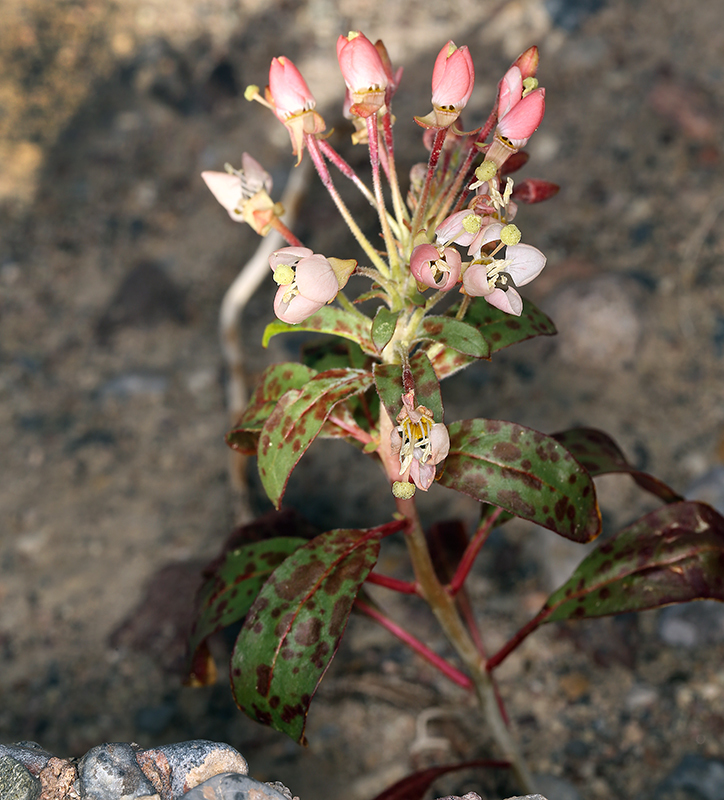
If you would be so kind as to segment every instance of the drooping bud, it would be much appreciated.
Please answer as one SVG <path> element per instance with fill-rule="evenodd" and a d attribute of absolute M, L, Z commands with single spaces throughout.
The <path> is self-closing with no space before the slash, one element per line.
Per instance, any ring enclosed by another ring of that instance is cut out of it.
<path fill-rule="evenodd" d="M 539 64 L 539 52 L 537 46 L 533 45 L 525 51 L 514 61 L 512 66 L 517 67 L 520 71 L 523 78 L 535 77 Z"/>
<path fill-rule="evenodd" d="M 279 287 L 274 302 L 274 311 L 279 319 L 290 324 L 299 324 L 335 298 L 340 288 L 334 269 L 329 260 L 322 255 L 313 253 L 309 248 L 291 246 L 276 251 L 269 257 L 269 263 Z"/>
<path fill-rule="evenodd" d="M 269 84 L 265 91 L 266 100 L 278 118 L 288 129 L 298 164 L 302 156 L 305 136 L 322 133 L 326 127 L 323 119 L 315 110 L 316 102 L 301 74 L 292 61 L 282 56 L 272 60 L 269 76 Z"/>
<path fill-rule="evenodd" d="M 432 80 L 432 99 L 433 111 L 424 117 L 415 117 L 416 122 L 426 128 L 446 128 L 454 123 L 469 100 L 474 86 L 474 67 L 467 45 L 459 48 L 451 40 L 443 47 L 438 55 L 434 66 Z"/>
<path fill-rule="evenodd" d="M 361 32 L 354 31 L 345 36 L 339 36 L 337 43 L 337 54 L 341 71 L 350 95 L 351 103 L 349 109 L 351 114 L 361 117 L 368 117 L 380 110 L 385 101 L 385 92 L 389 77 L 379 51 Z"/>

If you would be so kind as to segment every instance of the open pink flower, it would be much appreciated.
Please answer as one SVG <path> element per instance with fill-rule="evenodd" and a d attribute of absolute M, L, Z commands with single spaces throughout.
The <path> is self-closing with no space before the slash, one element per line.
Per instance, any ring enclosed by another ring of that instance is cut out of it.
<path fill-rule="evenodd" d="M 441 50 L 437 56 L 432 75 L 432 99 L 433 111 L 425 117 L 414 117 L 419 124 L 427 128 L 446 128 L 454 123 L 469 100 L 474 86 L 474 66 L 467 45 L 459 48 L 451 40 Z"/>
<path fill-rule="evenodd" d="M 279 285 L 274 302 L 274 311 L 279 319 L 290 324 L 297 324 L 306 319 L 335 298 L 339 290 L 339 283 L 330 261 L 322 255 L 314 253 L 308 248 L 291 246 L 276 251 L 269 257 L 269 263 L 274 275 L 274 279 Z"/>
<path fill-rule="evenodd" d="M 431 410 L 421 405 L 415 406 L 414 391 L 402 395 L 403 408 L 397 418 L 398 426 L 392 430 L 390 440 L 392 455 L 399 455 L 400 465 L 399 472 L 400 480 L 411 479 L 416 487 L 426 492 L 434 481 L 436 471 L 435 466 L 447 457 L 450 446 L 450 439 L 446 426 L 442 423 L 434 423 Z"/>
<path fill-rule="evenodd" d="M 490 258 L 480 255 L 464 272 L 462 281 L 465 293 L 472 296 L 482 296 L 492 305 L 512 315 L 520 316 L 523 306 L 522 298 L 515 289 L 532 281 L 542 270 L 546 263 L 546 256 L 536 248 L 525 244 L 507 245 L 504 259 Z M 487 227 L 481 245 L 500 239 L 501 232 L 504 226 L 498 222 Z"/>
<path fill-rule="evenodd" d="M 232 219 L 236 221 L 244 221 L 243 212 L 243 205 L 259 192 L 271 193 L 272 187 L 272 179 L 270 174 L 266 172 L 260 164 L 247 153 L 242 153 L 242 169 L 233 171 L 227 164 L 227 172 L 203 171 L 201 176 L 216 199 L 227 211 Z"/>
<path fill-rule="evenodd" d="M 379 51 L 362 33 L 354 31 L 345 36 L 339 36 L 337 43 L 337 54 L 342 74 L 349 93 L 349 111 L 355 116 L 368 117 L 375 113 L 384 105 L 386 88 L 388 83 L 388 73 Z"/>
<path fill-rule="evenodd" d="M 449 291 L 459 280 L 461 269 L 461 255 L 455 248 L 438 248 L 428 243 L 423 243 L 413 249 L 410 262 L 410 269 L 416 280 L 425 285 L 443 291 Z"/>

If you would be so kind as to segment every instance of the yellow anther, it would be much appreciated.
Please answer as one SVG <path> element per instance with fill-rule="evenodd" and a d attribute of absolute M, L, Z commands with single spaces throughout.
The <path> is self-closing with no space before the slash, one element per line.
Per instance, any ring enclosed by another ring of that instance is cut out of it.
<path fill-rule="evenodd" d="M 527 77 L 522 81 L 523 88 L 522 97 L 524 97 L 539 86 L 537 78 L 533 77 Z"/>
<path fill-rule="evenodd" d="M 509 224 L 502 228 L 500 235 L 500 240 L 506 245 L 515 245 L 519 243 L 521 239 L 521 232 L 515 224 Z"/>
<path fill-rule="evenodd" d="M 478 233 L 482 224 L 482 219 L 474 213 L 470 213 L 463 218 L 462 223 L 463 229 L 468 233 L 473 235 Z"/>
<path fill-rule="evenodd" d="M 415 485 L 409 482 L 395 481 L 392 485 L 392 492 L 395 497 L 399 499 L 410 499 L 414 496 L 416 489 Z"/>
<path fill-rule="evenodd" d="M 255 85 L 250 85 L 246 87 L 244 92 L 244 96 L 246 100 L 251 101 L 255 99 L 259 94 L 259 86 Z"/>
<path fill-rule="evenodd" d="M 288 285 L 293 283 L 295 276 L 293 268 L 288 265 L 278 265 L 273 273 L 273 278 L 276 283 L 280 285 Z"/>
<path fill-rule="evenodd" d="M 490 181 L 495 175 L 497 171 L 497 165 L 491 161 L 484 161 L 475 171 L 475 177 L 482 183 Z"/>

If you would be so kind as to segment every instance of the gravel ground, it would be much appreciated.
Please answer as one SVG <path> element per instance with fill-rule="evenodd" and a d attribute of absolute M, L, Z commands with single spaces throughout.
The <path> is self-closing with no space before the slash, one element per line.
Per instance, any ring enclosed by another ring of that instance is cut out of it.
<path fill-rule="evenodd" d="M 216 329 L 222 294 L 256 245 L 252 232 L 229 221 L 197 176 L 249 151 L 270 169 L 280 187 L 292 163 L 286 131 L 240 95 L 247 83 L 265 84 L 269 59 L 283 52 L 300 66 L 350 162 L 362 165 L 363 155 L 348 144 L 333 50 L 338 34 L 354 27 L 384 41 L 405 74 L 395 107 L 402 171 L 425 156 L 411 115 L 427 113 L 432 60 L 446 39 L 470 46 L 478 73 L 470 120 L 487 112 L 502 72 L 525 46 L 540 45 L 548 114 L 532 143 L 528 174 L 562 184 L 557 199 L 519 214 L 525 240 L 546 252 L 549 265 L 527 294 L 556 320 L 560 336 L 519 346 L 444 386 L 448 419 L 477 415 L 509 419 L 550 432 L 583 424 L 609 431 L 635 463 L 682 491 L 693 484 L 721 493 L 724 455 L 724 182 L 722 178 L 724 29 L 714 0 L 451 2 L 446 9 L 428 2 L 228 0 L 127 1 L 0 0 L 0 470 L 0 741 L 34 740 L 61 756 L 77 756 L 103 741 L 135 741 L 146 747 L 198 737 L 228 742 L 245 755 L 256 779 L 282 781 L 301 797 L 367 799 L 417 766 L 486 755 L 488 742 L 465 698 L 364 620 L 355 620 L 310 714 L 307 751 L 250 722 L 234 708 L 226 682 L 200 691 L 181 688 L 182 635 L 199 566 L 214 556 L 236 521 L 240 500 L 229 481 L 222 363 Z M 500 669 L 502 690 L 533 770 L 547 776 L 550 797 L 650 797 L 657 787 L 688 797 L 681 758 L 724 758 L 724 631 L 716 609 L 701 605 L 667 629 L 661 613 L 544 629 Z M 580 554 L 522 526 L 493 539 L 474 576 L 472 590 L 492 649 L 528 618 Z M 320 528 L 369 523 L 369 492 L 383 482 L 349 451 L 313 447 L 288 496 Z M 312 188 L 298 224 L 299 235 L 316 251 L 345 257 L 346 240 L 329 201 Z M 275 340 L 266 352 L 256 346 L 271 311 L 272 287 L 265 284 L 243 318 L 250 381 L 271 361 L 293 357 L 296 341 Z M 608 530 L 653 507 L 626 480 L 611 476 L 599 485 Z M 439 783 L 439 793 L 513 794 L 504 776 L 467 775 Z M 429 514 L 474 516 L 475 507 L 434 486 Z M 410 610 L 411 624 L 444 647 L 424 613 Z M 384 566 L 396 569 L 401 547 L 391 543 Z M 258 512 L 266 508 L 252 480 L 248 501 Z"/>

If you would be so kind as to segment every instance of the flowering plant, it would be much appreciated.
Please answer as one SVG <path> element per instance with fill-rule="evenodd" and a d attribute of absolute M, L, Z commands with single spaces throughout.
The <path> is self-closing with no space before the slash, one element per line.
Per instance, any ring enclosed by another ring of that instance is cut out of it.
<path fill-rule="evenodd" d="M 688 502 L 655 478 L 634 468 L 606 433 L 582 428 L 547 435 L 507 421 L 484 419 L 445 422 L 440 381 L 514 343 L 556 332 L 551 320 L 518 292 L 546 267 L 545 254 L 522 240 L 515 219 L 519 205 L 549 199 L 559 187 L 538 178 L 514 183 L 510 176 L 528 160 L 522 149 L 543 120 L 546 91 L 537 84 L 538 50 L 532 46 L 515 61 L 500 81 L 494 107 L 482 126 L 466 133 L 458 123 L 473 90 L 475 74 L 469 49 L 447 42 L 436 59 L 432 75 L 432 112 L 416 118 L 429 152 L 428 163 L 415 166 L 404 197 L 396 167 L 391 105 L 401 79 L 382 44 L 355 31 L 338 39 L 337 53 L 346 88 L 345 114 L 354 125 L 353 142 L 368 146 L 371 170 L 371 189 L 325 138 L 326 127 L 306 82 L 288 57 L 274 58 L 265 92 L 250 86 L 245 95 L 267 106 L 288 129 L 298 164 L 306 152 L 364 255 L 362 261 L 315 254 L 282 222 L 283 208 L 271 199 L 271 180 L 261 166 L 245 153 L 241 169 L 203 173 L 206 183 L 234 220 L 248 223 L 262 236 L 276 229 L 288 243 L 268 258 L 277 290 L 273 309 L 279 320 L 268 325 L 263 339 L 299 329 L 343 338 L 343 350 L 332 340 L 299 363 L 270 365 L 227 441 L 238 452 L 257 456 L 260 481 L 278 510 L 291 472 L 316 437 L 342 437 L 381 465 L 398 511 L 388 523 L 364 530 L 338 528 L 308 540 L 295 517 L 285 514 L 240 530 L 224 554 L 208 568 L 191 642 L 193 682 L 209 682 L 213 670 L 205 639 L 221 627 L 244 620 L 231 660 L 231 684 L 236 701 L 246 713 L 302 742 L 310 702 L 338 647 L 353 607 L 377 621 L 458 685 L 476 695 L 504 760 L 526 791 L 535 788 L 509 727 L 493 672 L 526 637 L 543 624 L 559 620 L 589 618 L 704 598 L 724 599 L 724 519 L 704 503 Z M 465 579 L 493 528 L 519 516 L 578 543 L 592 542 L 602 531 L 593 478 L 611 472 L 625 473 L 664 504 L 599 545 L 521 630 L 496 652 L 488 655 L 465 598 Z M 434 481 L 480 501 L 480 520 L 451 570 L 445 572 L 432 548 L 453 551 L 453 543 L 427 538 L 415 505 L 416 490 L 427 491 Z M 362 590 L 366 583 L 426 600 L 458 656 L 458 664 L 449 662 L 388 617 Z M 329 164 L 355 185 L 378 213 L 382 251 L 363 233 L 333 184 Z M 382 538 L 403 534 L 415 577 L 408 583 L 375 571 Z M 352 274 L 370 281 L 370 287 L 352 301 L 344 291 Z"/>

